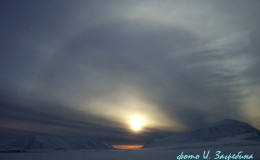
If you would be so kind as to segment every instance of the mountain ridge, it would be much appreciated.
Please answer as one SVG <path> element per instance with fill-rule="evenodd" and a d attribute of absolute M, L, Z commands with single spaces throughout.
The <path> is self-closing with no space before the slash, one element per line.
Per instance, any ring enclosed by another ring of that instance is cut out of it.
<path fill-rule="evenodd" d="M 158 139 L 154 139 L 142 148 L 157 148 L 187 146 L 185 147 L 192 146 L 196 146 L 203 145 L 205 146 L 210 145 L 221 145 L 242 144 L 240 145 L 247 144 L 260 144 L 260 131 L 248 124 L 237 120 L 229 119 L 225 119 L 218 122 L 212 124 L 208 126 L 193 130 L 177 133 L 174 135 Z"/>
<path fill-rule="evenodd" d="M 35 134 L 34 135 L 28 136 L 7 141 L 0 143 L 0 148 L 5 149 L 20 149 L 24 150 L 39 149 L 87 149 L 112 149 L 113 147 L 109 144 L 102 142 L 96 141 L 89 138 L 62 138 L 54 136 Z"/>

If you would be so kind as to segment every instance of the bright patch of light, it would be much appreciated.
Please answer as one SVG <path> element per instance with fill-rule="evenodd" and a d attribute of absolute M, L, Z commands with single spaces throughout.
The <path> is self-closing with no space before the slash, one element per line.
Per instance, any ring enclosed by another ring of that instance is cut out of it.
<path fill-rule="evenodd" d="M 143 119 L 140 117 L 133 117 L 131 120 L 130 125 L 131 123 L 131 127 L 134 131 L 138 131 L 141 130 L 142 126 L 143 128 L 144 123 Z"/>

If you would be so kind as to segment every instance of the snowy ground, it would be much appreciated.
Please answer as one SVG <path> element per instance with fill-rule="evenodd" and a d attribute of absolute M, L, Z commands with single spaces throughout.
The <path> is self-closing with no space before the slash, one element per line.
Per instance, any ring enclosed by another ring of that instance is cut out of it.
<path fill-rule="evenodd" d="M 222 148 L 218 147 L 218 148 L 182 149 L 173 149 L 175 150 L 167 149 L 150 149 L 128 150 L 79 150 L 57 151 L 45 151 L 37 152 L 37 151 L 25 153 L 0 153 L 0 160 L 177 160 L 177 156 L 183 152 L 186 154 L 194 154 L 192 155 L 200 154 L 201 158 L 199 159 L 203 159 L 202 156 L 204 150 L 211 150 L 210 155 L 213 160 L 215 156 L 215 151 L 221 151 L 226 154 L 233 153 L 231 154 L 236 154 L 240 151 L 243 151 L 243 154 L 253 154 L 255 160 L 260 160 L 260 146 L 245 146 L 243 147 L 232 147 L 226 148 L 228 147 Z"/>

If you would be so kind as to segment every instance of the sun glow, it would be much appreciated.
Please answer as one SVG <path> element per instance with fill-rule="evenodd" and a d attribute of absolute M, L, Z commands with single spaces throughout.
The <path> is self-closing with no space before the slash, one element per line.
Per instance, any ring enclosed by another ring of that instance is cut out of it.
<path fill-rule="evenodd" d="M 113 145 L 114 148 L 119 149 L 138 149 L 144 146 L 145 145 Z"/>
<path fill-rule="evenodd" d="M 130 122 L 131 128 L 135 131 L 140 131 L 142 128 L 144 124 L 144 122 L 143 118 L 139 117 L 133 117 Z"/>

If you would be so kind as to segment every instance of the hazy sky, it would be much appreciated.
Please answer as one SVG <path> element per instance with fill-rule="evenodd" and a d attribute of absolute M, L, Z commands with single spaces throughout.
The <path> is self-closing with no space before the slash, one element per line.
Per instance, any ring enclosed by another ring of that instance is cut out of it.
<path fill-rule="evenodd" d="M 90 1 L 14 0 L 0 0 L 0 123 L 1 133 L 35 132 L 71 136 L 88 136 L 114 143 L 143 143 L 152 138 L 199 127 L 227 118 L 236 119 L 247 122 L 260 130 L 260 28 L 260 0 L 243 1 L 231 1 L 222 0 L 214 1 L 158 1 L 146 0 L 130 1 L 100 0 Z M 141 132 L 135 133 L 130 129 L 129 120 L 134 116 L 143 117 L 145 125 Z"/>

